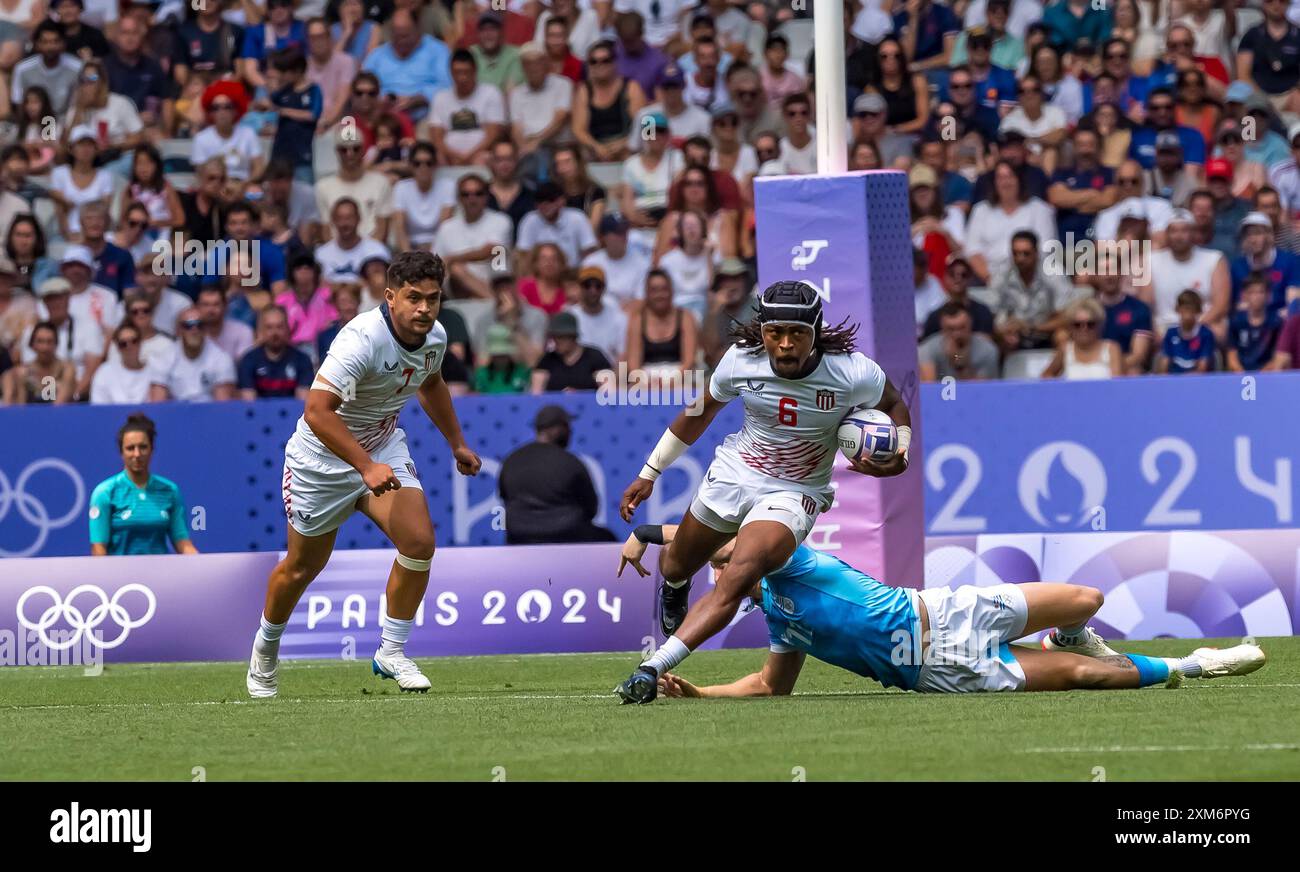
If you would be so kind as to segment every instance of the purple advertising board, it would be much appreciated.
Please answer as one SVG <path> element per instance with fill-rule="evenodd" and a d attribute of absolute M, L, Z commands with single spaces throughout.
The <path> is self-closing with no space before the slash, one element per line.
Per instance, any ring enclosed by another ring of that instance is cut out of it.
<path fill-rule="evenodd" d="M 930 538 L 924 557 L 925 587 L 1049 580 L 1095 586 L 1107 597 L 1092 626 L 1110 638 L 1290 636 L 1300 629 L 1300 530 L 989 535 Z M 279 554 L 49 558 L 0 562 L 0 665 L 59 664 L 54 652 L 85 642 L 103 662 L 234 661 L 246 659 L 265 593 L 266 578 Z M 641 578 L 630 568 L 617 578 L 618 544 L 441 549 L 435 557 L 432 579 L 407 649 L 415 656 L 642 651 L 660 642 L 655 605 L 658 575 Z M 282 646 L 286 658 L 367 659 L 377 644 L 384 588 L 393 557 L 392 550 L 339 551 L 293 612 Z M 765 647 L 768 639 L 760 611 L 741 611 L 726 630 L 704 647 Z M 695 580 L 694 598 L 706 592 L 713 579 L 706 568 Z M 653 548 L 644 563 L 654 566 Z"/>
<path fill-rule="evenodd" d="M 924 528 L 921 442 L 912 259 L 906 174 L 894 170 L 826 176 L 770 177 L 756 180 L 758 272 L 761 286 L 782 280 L 803 279 L 819 289 L 829 324 L 846 319 L 858 325 L 858 348 L 882 366 L 910 407 L 914 432 L 908 472 L 891 479 L 870 478 L 838 465 L 831 481 L 836 493 L 834 507 L 820 518 L 809 537 L 810 545 L 832 552 L 874 576 L 903 580 L 921 578 Z"/>

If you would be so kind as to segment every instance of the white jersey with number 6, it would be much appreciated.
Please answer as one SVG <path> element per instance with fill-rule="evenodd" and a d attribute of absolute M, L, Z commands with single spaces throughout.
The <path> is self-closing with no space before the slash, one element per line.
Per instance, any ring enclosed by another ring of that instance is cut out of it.
<path fill-rule="evenodd" d="M 728 436 L 717 450 L 717 457 L 737 460 L 759 474 L 816 491 L 828 491 L 837 448 L 836 434 L 840 421 L 853 407 L 874 407 L 882 398 L 887 376 L 877 364 L 860 352 L 824 355 L 814 371 L 802 379 L 786 379 L 775 374 L 764 348 L 748 349 L 733 345 L 724 355 L 711 377 L 710 391 L 715 400 L 726 402 L 741 396 L 745 411 L 744 425 L 739 432 Z"/>
<path fill-rule="evenodd" d="M 437 322 L 419 346 L 409 347 L 396 337 L 386 303 L 378 308 L 358 315 L 343 328 L 331 344 L 326 358 L 321 365 L 317 376 L 342 391 L 343 401 L 337 412 L 361 447 L 373 456 L 395 431 L 398 415 L 426 378 L 440 370 L 447 344 L 446 331 Z M 331 454 L 301 416 L 296 427 L 296 437 L 316 453 Z"/>

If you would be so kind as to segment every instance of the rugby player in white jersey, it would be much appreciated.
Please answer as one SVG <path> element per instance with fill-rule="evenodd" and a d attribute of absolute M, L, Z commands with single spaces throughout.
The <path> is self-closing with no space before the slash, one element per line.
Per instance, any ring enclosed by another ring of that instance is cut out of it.
<path fill-rule="evenodd" d="M 833 498 L 830 482 L 837 447 L 836 431 L 843 417 L 854 408 L 876 408 L 888 414 L 900 432 L 898 452 L 884 464 L 861 458 L 849 464 L 856 472 L 879 477 L 895 476 L 906 470 L 911 434 L 909 411 L 896 388 L 877 364 L 854 349 L 855 326 L 823 324 L 821 300 L 814 286 L 801 281 L 782 281 L 768 287 L 761 296 L 759 315 L 733 332 L 735 343 L 718 362 L 699 415 L 679 414 L 663 435 L 642 470 L 623 495 L 621 513 L 625 522 L 650 495 L 656 479 L 699 438 L 726 403 L 740 396 L 746 410 L 743 428 L 722 443 L 672 541 L 660 554 L 660 569 L 666 582 L 661 590 L 660 619 L 667 641 L 615 690 L 625 703 L 646 703 L 655 698 L 658 677 L 676 666 L 698 646 L 728 625 L 750 590 L 762 578 L 785 564 Z M 733 536 L 735 543 L 728 571 L 688 612 L 689 579 Z"/>
<path fill-rule="evenodd" d="M 339 526 L 355 511 L 361 511 L 385 533 L 398 552 L 388 578 L 380 646 L 371 662 L 374 674 L 395 680 L 402 691 L 427 692 L 430 682 L 403 650 L 427 586 L 436 539 L 424 495 L 397 418 L 413 395 L 450 445 L 458 473 L 476 475 L 481 459 L 467 445 L 440 370 L 447 347 L 446 331 L 437 322 L 446 270 L 440 257 L 424 250 L 399 253 L 390 266 L 384 304 L 351 320 L 333 341 L 313 383 L 295 432 L 286 445 L 282 489 L 288 524 L 287 555 L 271 573 L 260 628 L 256 634 L 246 682 L 251 697 L 274 697 L 278 688 L 278 654 L 281 635 L 301 595 L 329 561 Z"/>

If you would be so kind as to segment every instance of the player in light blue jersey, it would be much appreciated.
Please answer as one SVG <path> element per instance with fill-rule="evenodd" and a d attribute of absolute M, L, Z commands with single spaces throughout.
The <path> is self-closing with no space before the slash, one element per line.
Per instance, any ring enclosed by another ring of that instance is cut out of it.
<path fill-rule="evenodd" d="M 731 697 L 791 694 L 807 655 L 895 688 L 924 692 L 1033 691 L 1134 688 L 1160 683 L 1175 687 L 1187 678 L 1212 678 L 1250 673 L 1264 665 L 1265 655 L 1257 645 L 1245 644 L 1226 649 L 1199 648 L 1184 658 L 1162 658 L 1113 652 L 1087 624 L 1104 602 L 1100 590 L 1079 585 L 1041 582 L 917 590 L 891 587 L 829 555 L 800 544 L 785 564 L 756 583 L 748 594 L 766 617 L 771 648 L 763 669 L 729 684 L 699 687 L 670 672 L 659 673 L 657 690 L 669 697 Z M 671 542 L 676 527 L 645 525 L 637 530 L 624 546 L 618 573 L 630 564 L 643 576 L 649 573 L 639 562 L 648 542 Z M 719 578 L 727 572 L 734 543 L 728 542 L 709 560 Z M 1040 649 L 1009 645 L 1015 639 L 1054 628 Z"/>

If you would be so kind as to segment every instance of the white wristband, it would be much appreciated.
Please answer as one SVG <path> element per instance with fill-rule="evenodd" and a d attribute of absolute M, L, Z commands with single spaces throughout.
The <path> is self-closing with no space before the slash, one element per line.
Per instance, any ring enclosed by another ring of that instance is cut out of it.
<path fill-rule="evenodd" d="M 896 427 L 898 436 L 898 451 L 906 457 L 910 444 L 912 436 L 912 428 L 908 425 Z"/>
<path fill-rule="evenodd" d="M 689 448 L 688 444 L 679 439 L 670 430 L 666 430 L 654 449 L 651 453 L 638 476 L 653 482 Z"/>

